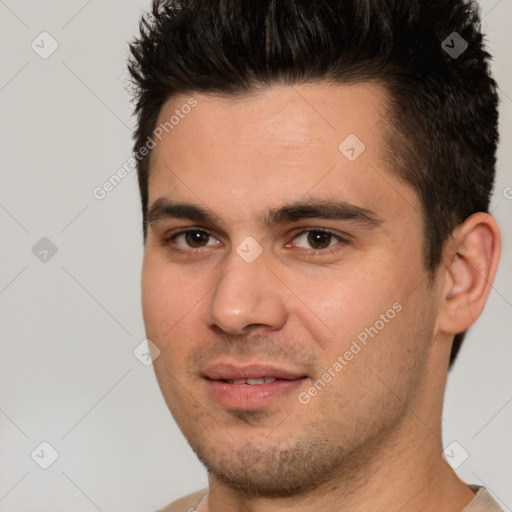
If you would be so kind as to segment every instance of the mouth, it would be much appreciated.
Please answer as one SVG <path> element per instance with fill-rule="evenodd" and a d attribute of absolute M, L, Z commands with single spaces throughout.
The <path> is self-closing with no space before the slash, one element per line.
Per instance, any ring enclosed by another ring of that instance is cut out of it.
<path fill-rule="evenodd" d="M 255 410 L 264 408 L 279 400 L 296 396 L 292 393 L 298 390 L 310 378 L 299 370 L 280 368 L 267 364 L 253 364 L 237 365 L 221 363 L 209 367 L 204 373 L 203 377 L 206 383 L 210 398 L 223 408 L 235 410 Z"/>
<path fill-rule="evenodd" d="M 221 379 L 219 380 L 228 384 L 237 385 L 255 385 L 268 384 L 277 381 L 278 379 L 271 377 L 264 377 L 260 378 L 255 378 L 243 379 L 233 380 Z"/>

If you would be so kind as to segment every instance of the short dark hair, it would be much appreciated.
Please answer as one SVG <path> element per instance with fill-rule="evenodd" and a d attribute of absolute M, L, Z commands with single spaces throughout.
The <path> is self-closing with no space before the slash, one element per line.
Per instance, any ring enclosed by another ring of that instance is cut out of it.
<path fill-rule="evenodd" d="M 490 56 L 484 48 L 478 8 L 474 1 L 452 0 L 154 0 L 152 11 L 141 18 L 139 37 L 130 44 L 131 54 L 128 65 L 134 86 L 135 112 L 138 120 L 134 148 L 137 153 L 152 135 L 161 109 L 167 100 L 176 94 L 211 93 L 241 97 L 275 84 L 331 83 L 338 84 L 372 81 L 384 86 L 390 94 L 390 108 L 386 117 L 387 155 L 398 176 L 418 193 L 423 208 L 425 265 L 431 277 L 440 264 L 444 245 L 454 228 L 475 212 L 487 212 L 494 183 L 498 121 L 496 84 L 490 74 Z M 138 177 L 142 204 L 144 241 L 147 231 L 149 155 L 138 160 Z M 452 365 L 466 333 L 455 336 L 450 361 Z"/>

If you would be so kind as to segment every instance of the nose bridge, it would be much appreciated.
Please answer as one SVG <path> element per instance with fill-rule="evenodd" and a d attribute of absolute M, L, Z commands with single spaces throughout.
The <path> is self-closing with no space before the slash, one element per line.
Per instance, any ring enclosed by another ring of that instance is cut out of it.
<path fill-rule="evenodd" d="M 268 268 L 266 255 L 260 249 L 256 255 L 256 248 L 252 240 L 243 242 L 229 254 L 225 262 L 223 276 L 215 285 L 210 303 L 208 324 L 215 324 L 225 331 L 235 334 L 241 333 L 246 326 L 253 324 L 262 324 L 274 329 L 281 327 L 286 320 L 286 308 L 283 298 L 279 296 L 281 288 L 276 282 L 276 278 Z"/>

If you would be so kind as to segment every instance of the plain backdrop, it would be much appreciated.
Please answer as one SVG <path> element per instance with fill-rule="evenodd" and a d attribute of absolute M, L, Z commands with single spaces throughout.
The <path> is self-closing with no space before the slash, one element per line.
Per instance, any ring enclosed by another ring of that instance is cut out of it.
<path fill-rule="evenodd" d="M 127 42 L 137 33 L 138 18 L 149 2 L 140 0 L 0 0 L 0 166 L 1 170 L 0 217 L 2 240 L 0 275 L 1 339 L 0 366 L 0 512 L 115 511 L 132 512 L 151 511 L 207 484 L 206 474 L 178 429 L 164 403 L 151 366 L 145 366 L 133 353 L 145 337 L 140 308 L 140 271 L 143 252 L 140 205 L 135 173 L 131 173 L 101 201 L 92 195 L 130 156 L 134 121 L 126 87 Z M 458 460 L 467 456 L 456 471 L 468 482 L 486 486 L 505 510 L 512 510 L 511 462 L 512 458 L 512 377 L 511 373 L 512 281 L 511 263 L 512 187 L 512 76 L 510 52 L 512 45 L 512 0 L 482 0 L 483 25 L 494 60 L 493 70 L 500 87 L 501 142 L 498 155 L 498 177 L 491 209 L 503 232 L 503 254 L 499 271 L 484 314 L 471 331 L 449 380 L 444 415 L 444 445 L 456 442 Z"/>

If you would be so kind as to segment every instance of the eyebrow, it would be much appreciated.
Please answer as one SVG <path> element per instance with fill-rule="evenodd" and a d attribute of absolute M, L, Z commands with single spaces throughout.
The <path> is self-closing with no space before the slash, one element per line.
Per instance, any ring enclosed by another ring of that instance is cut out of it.
<path fill-rule="evenodd" d="M 369 227 L 378 227 L 383 221 L 371 210 L 342 201 L 330 200 L 311 200 L 291 202 L 280 207 L 271 209 L 260 217 L 260 221 L 268 228 L 272 228 L 282 224 L 295 222 L 305 219 L 318 219 L 351 221 Z M 199 223 L 213 225 L 224 224 L 219 217 L 209 210 L 198 205 L 184 202 L 175 202 L 165 198 L 160 198 L 148 209 L 147 220 L 149 226 L 162 219 L 175 218 L 184 218 Z"/>

